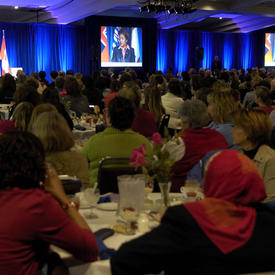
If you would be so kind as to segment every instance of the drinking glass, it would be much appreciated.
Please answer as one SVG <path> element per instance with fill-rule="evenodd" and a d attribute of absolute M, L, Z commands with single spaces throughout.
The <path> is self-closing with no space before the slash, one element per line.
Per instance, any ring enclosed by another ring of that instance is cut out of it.
<path fill-rule="evenodd" d="M 145 182 L 145 179 L 143 175 L 123 175 L 118 177 L 119 197 L 119 208 L 118 206 L 119 215 L 125 220 L 127 225 L 125 234 L 129 235 L 130 234 L 134 234 L 137 227 L 137 220 L 139 215 L 144 207 Z"/>

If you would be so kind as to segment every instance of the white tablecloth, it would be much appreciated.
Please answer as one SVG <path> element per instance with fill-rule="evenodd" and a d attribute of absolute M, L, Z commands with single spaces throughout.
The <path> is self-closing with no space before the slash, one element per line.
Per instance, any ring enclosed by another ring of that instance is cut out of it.
<path fill-rule="evenodd" d="M 89 275 L 107 275 L 111 274 L 109 260 L 99 261 L 92 263 L 84 264 L 80 264 L 74 259 L 72 255 L 65 251 L 57 247 L 52 246 L 53 250 L 59 254 L 67 266 L 69 266 L 70 274 L 75 275 Z M 96 209 L 91 209 L 99 217 L 94 219 L 85 219 L 90 227 L 94 232 L 102 228 L 109 228 L 113 225 L 118 222 L 117 221 L 116 211 L 107 211 Z M 114 235 L 106 239 L 104 242 L 107 247 L 117 249 L 119 248 L 121 244 L 134 238 L 140 236 L 140 234 L 132 235 L 129 236 L 117 233 L 114 234 Z M 84 216 L 85 212 L 92 211 L 89 209 L 79 210 L 80 214 Z"/>

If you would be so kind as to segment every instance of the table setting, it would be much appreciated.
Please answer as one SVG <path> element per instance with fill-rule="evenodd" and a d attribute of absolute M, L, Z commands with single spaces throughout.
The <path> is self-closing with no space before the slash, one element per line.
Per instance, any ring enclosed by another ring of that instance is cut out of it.
<path fill-rule="evenodd" d="M 106 247 L 112 249 L 117 250 L 122 244 L 135 238 L 158 226 L 161 218 L 165 210 L 160 193 L 146 192 L 146 187 L 143 175 L 126 175 L 118 177 L 119 195 L 111 193 L 100 195 L 96 186 L 92 188 L 87 188 L 80 192 L 75 194 L 71 199 L 75 199 L 79 204 L 79 212 L 84 218 L 90 227 L 92 231 L 96 234 L 98 230 L 107 229 L 107 233 L 108 237 L 103 241 Z M 86 274 L 107 275 L 111 273 L 109 260 L 101 260 L 91 263 L 83 263 L 75 260 L 71 254 L 53 245 L 52 249 L 59 254 L 64 262 L 69 268 L 71 274 Z M 183 193 L 169 193 L 170 205 L 176 205 L 201 199 L 201 195 L 196 189 L 190 190 L 191 186 L 187 191 L 182 189 Z M 109 234 L 108 230 L 113 233 Z"/>

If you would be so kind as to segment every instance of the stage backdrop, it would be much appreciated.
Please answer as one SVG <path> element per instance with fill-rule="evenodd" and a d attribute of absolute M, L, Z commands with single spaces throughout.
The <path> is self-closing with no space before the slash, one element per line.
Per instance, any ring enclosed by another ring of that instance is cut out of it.
<path fill-rule="evenodd" d="M 259 66 L 263 67 L 263 58 L 264 38 L 261 32 L 255 32 L 246 34 L 215 33 L 192 31 L 182 31 L 158 30 L 157 37 L 157 64 L 156 69 L 166 72 L 167 68 L 173 68 L 174 73 L 185 71 L 193 67 L 197 69 L 201 68 L 211 68 L 211 64 L 217 54 L 225 69 L 229 69 L 234 68 L 238 69 L 242 68 L 246 69 L 252 67 Z M 204 49 L 204 56 L 203 60 L 199 60 L 196 48 L 203 47 Z"/>
<path fill-rule="evenodd" d="M 89 74 L 89 62 L 85 59 L 87 46 L 86 45 L 86 28 L 82 26 L 61 25 L 26 23 L 0 23 L 0 30 L 5 30 L 5 38 L 8 57 L 10 67 L 22 67 L 25 73 L 28 75 L 33 72 L 46 71 L 48 81 L 50 77 L 50 71 L 55 70 L 65 70 L 71 69 L 75 72 L 80 72 L 84 74 Z M 2 40 L 2 32 L 0 32 L 0 43 Z"/>

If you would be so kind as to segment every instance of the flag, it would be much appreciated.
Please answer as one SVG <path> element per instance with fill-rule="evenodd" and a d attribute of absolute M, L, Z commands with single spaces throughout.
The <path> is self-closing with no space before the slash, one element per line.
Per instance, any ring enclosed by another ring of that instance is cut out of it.
<path fill-rule="evenodd" d="M 266 34 L 265 49 L 265 62 L 272 62 L 272 55 L 271 40 L 271 34 L 269 33 Z"/>
<path fill-rule="evenodd" d="M 138 30 L 137 28 L 133 28 L 132 33 L 131 47 L 134 48 L 135 52 L 135 62 L 141 62 L 140 45 Z"/>
<path fill-rule="evenodd" d="M 119 27 L 115 27 L 114 31 L 113 44 L 113 48 L 112 46 L 113 50 L 115 47 L 120 45 L 119 40 Z"/>
<path fill-rule="evenodd" d="M 101 62 L 108 62 L 110 61 L 108 45 L 107 34 L 107 30 L 106 26 L 102 26 L 104 27 L 101 27 Z"/>
<path fill-rule="evenodd" d="M 9 73 L 11 72 L 9 65 L 7 53 L 6 48 L 5 37 L 3 32 L 3 37 L 2 42 L 0 56 L 0 60 L 2 60 L 2 75 L 6 75 L 4 74 Z"/>

